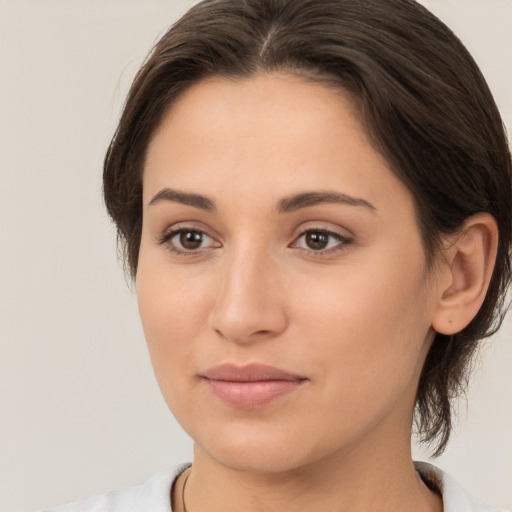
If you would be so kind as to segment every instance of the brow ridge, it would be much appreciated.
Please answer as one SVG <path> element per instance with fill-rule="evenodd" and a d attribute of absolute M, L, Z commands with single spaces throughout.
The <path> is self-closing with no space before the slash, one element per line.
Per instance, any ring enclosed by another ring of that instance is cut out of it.
<path fill-rule="evenodd" d="M 353 206 L 363 207 L 375 212 L 376 207 L 364 199 L 333 191 L 316 191 L 300 193 L 283 199 L 278 202 L 276 209 L 278 213 L 290 213 L 300 209 L 315 206 L 321 204 L 342 204 Z M 185 192 L 169 188 L 164 188 L 153 196 L 147 206 L 151 206 L 163 201 L 177 202 L 210 212 L 215 212 L 217 208 L 213 200 L 200 194 Z"/>
<path fill-rule="evenodd" d="M 162 201 L 167 201 L 176 202 L 187 205 L 210 212 L 216 211 L 216 206 L 213 200 L 205 196 L 194 193 L 190 193 L 168 188 L 164 188 L 155 194 L 148 204 L 148 206 L 152 206 Z"/>
<path fill-rule="evenodd" d="M 283 199 L 277 204 L 277 213 L 287 213 L 295 211 L 299 209 L 313 206 L 325 203 L 343 204 L 353 206 L 363 207 L 375 212 L 377 211 L 374 205 L 364 199 L 337 192 L 329 191 L 325 192 L 305 192 Z"/>

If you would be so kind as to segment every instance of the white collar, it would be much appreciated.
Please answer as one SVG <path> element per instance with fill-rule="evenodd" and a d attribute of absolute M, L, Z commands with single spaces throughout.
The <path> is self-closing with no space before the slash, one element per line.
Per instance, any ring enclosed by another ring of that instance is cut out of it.
<path fill-rule="evenodd" d="M 451 476 L 440 469 L 428 463 L 422 462 L 415 462 L 414 464 L 416 469 L 425 480 L 432 486 L 438 489 L 443 498 L 444 512 L 507 512 L 502 510 L 482 503 L 477 500 L 468 494 Z"/>

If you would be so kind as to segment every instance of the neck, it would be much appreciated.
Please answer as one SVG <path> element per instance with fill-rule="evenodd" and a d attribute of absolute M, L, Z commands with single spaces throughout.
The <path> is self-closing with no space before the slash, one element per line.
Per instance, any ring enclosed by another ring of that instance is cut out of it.
<path fill-rule="evenodd" d="M 214 460 L 197 445 L 192 470 L 188 475 L 185 498 L 186 512 L 229 512 L 243 510 L 247 512 L 292 511 L 311 512 L 320 510 L 338 512 L 395 512 L 415 510 L 415 512 L 442 512 L 442 499 L 428 490 L 417 474 L 411 460 L 410 449 L 400 450 L 393 446 L 389 454 L 380 454 L 372 448 L 364 455 L 356 452 L 336 454 L 303 467 L 279 473 L 260 474 L 228 468 Z"/>

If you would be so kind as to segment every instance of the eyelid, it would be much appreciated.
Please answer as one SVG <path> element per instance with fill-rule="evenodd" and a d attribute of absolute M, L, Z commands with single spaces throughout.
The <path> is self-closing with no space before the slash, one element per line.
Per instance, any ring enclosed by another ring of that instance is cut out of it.
<path fill-rule="evenodd" d="M 304 251 L 311 255 L 318 257 L 323 257 L 348 250 L 349 245 L 354 241 L 354 236 L 351 234 L 343 234 L 335 230 L 323 227 L 313 226 L 303 226 L 298 234 L 290 245 L 290 247 Z M 334 247 L 316 250 L 311 248 L 297 247 L 297 242 L 305 235 L 312 232 L 322 233 L 339 241 Z"/>
<path fill-rule="evenodd" d="M 215 237 L 208 233 L 206 229 L 195 226 L 191 223 L 186 222 L 175 224 L 169 227 L 155 237 L 155 243 L 164 246 L 172 253 L 182 256 L 196 256 L 211 248 L 218 248 L 222 246 L 220 242 L 217 241 Z M 212 240 L 215 243 L 207 247 L 203 247 L 196 249 L 188 249 L 177 247 L 173 244 L 170 243 L 173 238 L 183 232 L 198 232 Z"/>
<path fill-rule="evenodd" d="M 167 250 L 178 255 L 189 256 L 199 255 L 211 249 L 216 249 L 222 247 L 216 236 L 210 234 L 208 229 L 194 225 L 196 222 L 181 222 L 170 226 L 154 238 L 155 243 L 165 246 Z M 341 233 L 337 230 L 326 227 L 312 224 L 300 227 L 292 242 L 287 247 L 297 249 L 317 257 L 327 256 L 347 250 L 349 245 L 354 241 L 354 235 L 350 232 L 346 234 Z M 196 232 L 200 233 L 213 241 L 206 247 L 202 247 L 195 249 L 180 248 L 170 242 L 173 238 L 183 232 Z M 313 232 L 326 234 L 329 238 L 337 240 L 336 246 L 320 249 L 316 249 L 305 247 L 299 247 L 298 243 L 301 238 L 307 234 Z"/>

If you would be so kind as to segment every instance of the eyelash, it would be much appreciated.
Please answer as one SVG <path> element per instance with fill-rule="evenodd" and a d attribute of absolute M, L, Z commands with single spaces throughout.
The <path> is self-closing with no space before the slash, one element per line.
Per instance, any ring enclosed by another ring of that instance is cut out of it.
<path fill-rule="evenodd" d="M 305 251 L 318 257 L 328 256 L 334 253 L 346 250 L 348 245 L 352 243 L 353 239 L 332 231 L 325 229 L 319 229 L 309 228 L 303 230 L 297 237 L 291 245 L 291 247 L 295 247 L 301 250 Z M 184 233 L 198 233 L 213 240 L 205 231 L 198 229 L 182 227 L 165 233 L 157 237 L 157 244 L 165 246 L 167 250 L 174 254 L 181 256 L 196 256 L 200 253 L 202 248 L 195 250 L 180 249 L 173 244 L 168 243 L 175 237 Z M 324 235 L 331 239 L 337 240 L 337 244 L 333 247 L 316 250 L 310 248 L 298 247 L 296 245 L 301 238 L 313 233 Z"/>
<path fill-rule="evenodd" d="M 213 240 L 206 232 L 200 229 L 182 227 L 182 228 L 175 229 L 169 232 L 165 232 L 157 238 L 157 243 L 164 246 L 169 251 L 174 254 L 181 256 L 196 256 L 200 253 L 201 249 L 195 250 L 180 249 L 173 244 L 169 243 L 173 238 L 181 234 L 186 233 L 198 233 L 209 238 Z"/>
<path fill-rule="evenodd" d="M 292 245 L 296 245 L 299 240 L 307 235 L 312 233 L 326 235 L 330 239 L 336 240 L 337 242 L 334 246 L 326 249 L 315 250 L 310 248 L 298 248 L 312 254 L 317 257 L 328 256 L 346 250 L 348 245 L 352 243 L 353 239 L 336 232 L 321 228 L 308 228 L 303 230 L 295 240 Z"/>

